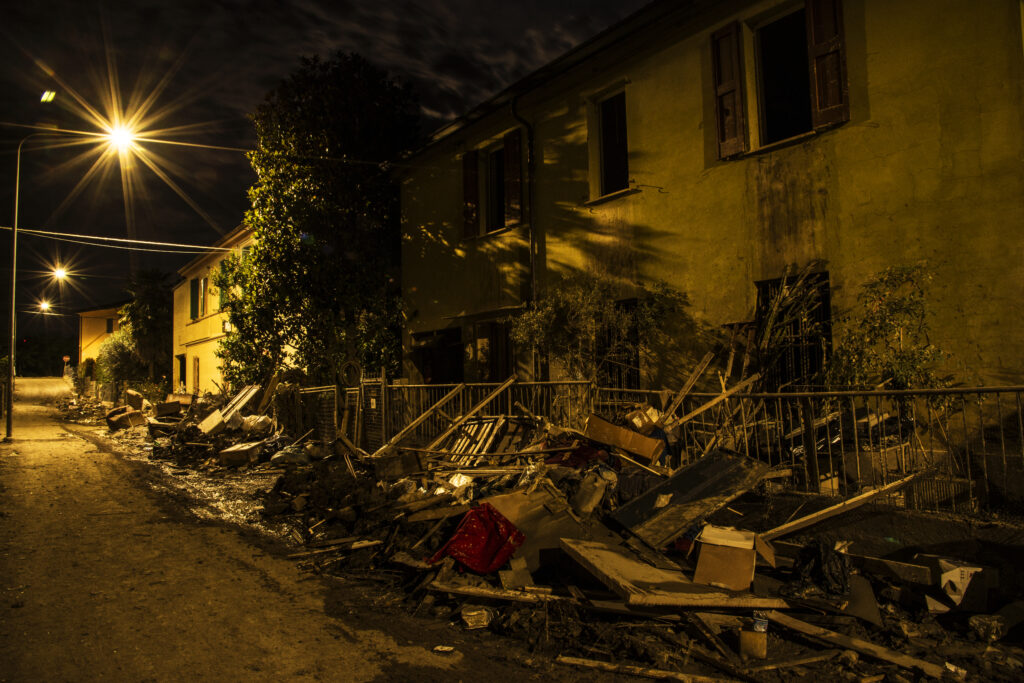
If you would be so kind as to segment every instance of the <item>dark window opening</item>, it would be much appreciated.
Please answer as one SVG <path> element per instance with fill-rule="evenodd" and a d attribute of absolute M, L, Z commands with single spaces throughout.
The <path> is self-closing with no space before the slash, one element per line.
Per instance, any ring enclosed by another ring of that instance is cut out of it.
<path fill-rule="evenodd" d="M 769 350 L 761 374 L 767 390 L 774 391 L 786 388 L 796 390 L 808 387 L 816 382 L 825 366 L 832 345 L 830 292 L 828 272 L 812 274 L 806 284 L 810 292 L 809 303 L 798 309 L 794 306 L 778 305 L 780 290 L 783 284 L 782 277 L 756 283 L 757 297 L 756 326 L 760 338 L 769 320 L 788 320 L 774 337 L 778 341 Z M 796 278 L 787 278 L 788 285 L 794 283 Z"/>
<path fill-rule="evenodd" d="M 599 108 L 600 152 L 600 193 L 604 195 L 628 188 L 628 149 L 626 135 L 626 114 L 624 93 L 619 93 L 601 102 Z"/>
<path fill-rule="evenodd" d="M 761 28 L 758 33 L 761 99 L 763 124 L 761 139 L 762 144 L 769 144 L 813 130 L 809 73 L 809 68 L 805 10 L 801 9 Z"/>
<path fill-rule="evenodd" d="M 450 328 L 433 332 L 420 333 L 412 335 L 412 345 L 411 360 L 423 379 L 424 384 L 449 384 L 462 382 L 464 378 L 462 337 L 460 328 Z"/>
<path fill-rule="evenodd" d="M 514 373 L 514 358 L 508 324 L 500 322 L 483 322 L 476 325 L 477 350 L 477 357 L 479 372 L 479 380 L 485 382 L 502 382 Z"/>
<path fill-rule="evenodd" d="M 178 368 L 178 372 L 177 376 L 179 385 L 184 385 L 186 381 L 187 366 L 186 365 L 186 354 L 180 354 L 176 356 Z"/>
<path fill-rule="evenodd" d="M 190 280 L 190 318 L 194 320 L 199 317 L 199 281 L 196 277 Z"/>
<path fill-rule="evenodd" d="M 485 198 L 486 209 L 485 226 L 486 232 L 491 232 L 505 228 L 505 206 L 506 202 L 505 193 L 505 152 L 504 147 L 493 151 L 487 155 L 486 160 L 487 165 L 485 177 Z"/>
<path fill-rule="evenodd" d="M 114 319 L 109 317 L 106 321 L 106 334 L 110 334 L 114 332 Z"/>

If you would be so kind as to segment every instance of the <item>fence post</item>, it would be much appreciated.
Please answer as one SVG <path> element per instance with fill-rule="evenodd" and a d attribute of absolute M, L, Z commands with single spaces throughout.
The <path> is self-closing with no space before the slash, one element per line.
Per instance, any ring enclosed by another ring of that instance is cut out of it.
<path fill-rule="evenodd" d="M 803 427 L 803 442 L 808 481 L 808 490 L 817 493 L 820 488 L 820 480 L 817 456 L 813 411 L 810 399 L 804 399 L 800 402 Z"/>

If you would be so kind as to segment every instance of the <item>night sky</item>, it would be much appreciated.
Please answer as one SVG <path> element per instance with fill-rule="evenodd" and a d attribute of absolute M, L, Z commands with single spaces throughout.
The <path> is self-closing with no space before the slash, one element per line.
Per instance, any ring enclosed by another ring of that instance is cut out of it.
<path fill-rule="evenodd" d="M 273 87 L 297 67 L 300 56 L 329 56 L 337 51 L 354 51 L 418 86 L 424 112 L 436 125 L 455 117 L 646 4 L 646 0 L 526 0 L 514 3 L 491 0 L 442 0 L 394 2 L 376 0 L 280 2 L 276 0 L 201 2 L 145 0 L 119 3 L 61 2 L 7 3 L 0 35 L 1 123 L 29 125 L 44 123 L 75 130 L 98 130 L 84 113 L 86 105 L 106 114 L 114 91 L 126 107 L 151 98 L 147 128 L 163 139 L 240 148 L 252 147 L 254 138 L 247 116 Z M 137 239 L 207 244 L 238 225 L 247 206 L 246 191 L 254 178 L 241 152 L 146 144 L 187 201 L 143 165 L 133 176 L 133 213 Z M 95 144 L 67 146 L 67 137 L 28 140 L 22 154 L 19 227 L 121 237 L 127 234 L 121 176 L 115 163 L 83 183 L 95 158 L 84 156 Z M 41 299 L 52 301 L 58 313 L 118 300 L 128 271 L 128 253 L 25 236 L 19 239 L 18 328 L 31 337 L 77 328 L 74 317 L 30 314 Z M 13 218 L 15 148 L 31 129 L 0 126 L 0 225 L 10 226 Z M 140 265 L 174 271 L 192 256 L 143 254 Z M 45 272 L 55 263 L 68 264 L 73 282 L 59 291 Z M 0 234 L 3 283 L 9 282 L 9 231 Z M 57 92 L 53 103 L 39 102 L 45 89 Z M 0 307 L 6 321 L 9 298 Z"/>

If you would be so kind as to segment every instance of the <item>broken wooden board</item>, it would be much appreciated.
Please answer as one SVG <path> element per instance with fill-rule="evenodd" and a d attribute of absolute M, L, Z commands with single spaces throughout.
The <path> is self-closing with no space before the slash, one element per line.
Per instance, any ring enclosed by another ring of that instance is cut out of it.
<path fill-rule="evenodd" d="M 665 442 L 661 439 L 651 438 L 629 429 L 617 426 L 592 413 L 588 418 L 584 434 L 589 439 L 606 445 L 615 446 L 644 459 L 649 463 L 657 460 L 665 448 Z"/>
<path fill-rule="evenodd" d="M 663 428 L 667 420 L 673 419 L 675 412 L 703 374 L 714 356 L 713 353 L 708 352 L 693 370 L 682 388 L 662 413 L 656 423 L 656 427 Z"/>
<path fill-rule="evenodd" d="M 671 428 L 684 423 L 705 412 L 711 408 L 726 400 L 735 394 L 749 387 L 760 378 L 760 374 L 754 374 L 749 378 L 741 382 L 707 402 L 680 418 L 672 420 L 666 423 L 666 428 Z"/>
<path fill-rule="evenodd" d="M 698 522 L 749 490 L 770 470 L 768 465 L 741 455 L 723 450 L 718 450 L 677 471 L 673 476 L 615 511 L 611 516 L 615 522 L 635 534 L 654 548 L 663 548 L 680 536 Z"/>
<path fill-rule="evenodd" d="M 265 441 L 254 442 L 238 443 L 223 449 L 218 454 L 218 460 L 221 465 L 232 467 L 248 464 L 256 460 L 258 455 L 259 450 Z"/>
<path fill-rule="evenodd" d="M 420 425 L 446 404 L 459 395 L 466 387 L 465 383 L 460 383 L 443 397 L 436 402 L 420 415 L 407 425 L 398 433 L 392 437 L 389 441 L 374 452 L 374 456 L 380 455 L 392 449 L 403 439 L 411 433 Z"/>
<path fill-rule="evenodd" d="M 776 527 L 761 534 L 762 538 L 769 541 L 782 536 L 808 527 L 835 516 L 857 508 L 884 494 L 890 493 L 899 489 L 925 473 L 925 471 L 917 472 L 878 488 L 867 491 L 847 500 Z"/>
<path fill-rule="evenodd" d="M 526 558 L 528 571 L 535 572 L 542 566 L 541 554 L 560 549 L 562 538 L 576 538 L 591 539 L 615 544 L 621 542 L 621 538 L 598 522 L 590 519 L 582 521 L 575 517 L 561 492 L 541 486 L 529 494 L 522 490 L 490 497 L 480 500 L 491 505 L 525 535 L 524 543 L 514 553 L 513 558 Z"/>
<path fill-rule="evenodd" d="M 547 593 L 540 593 L 501 589 L 475 585 L 462 585 L 436 579 L 430 582 L 426 587 L 432 590 L 466 596 L 529 603 L 562 602 L 577 604 L 575 598 Z"/>
<path fill-rule="evenodd" d="M 843 552 L 849 559 L 852 566 L 862 571 L 878 577 L 901 582 L 928 586 L 933 585 L 932 569 L 926 566 L 882 558 Z M 781 541 L 777 541 L 772 544 L 780 556 L 793 559 L 797 557 L 803 545 Z"/>
<path fill-rule="evenodd" d="M 682 572 L 659 569 L 641 561 L 622 546 L 584 540 L 562 539 L 561 546 L 572 558 L 618 595 L 630 606 L 660 606 L 761 609 L 785 609 L 790 606 L 782 599 L 761 597 L 746 593 L 732 593 L 693 583 Z"/>
<path fill-rule="evenodd" d="M 428 449 L 436 448 L 439 444 L 443 442 L 452 434 L 460 428 L 462 424 L 478 413 L 517 381 L 514 375 L 509 378 L 463 415 L 456 419 L 450 427 L 427 446 Z"/>
<path fill-rule="evenodd" d="M 946 670 L 943 666 L 909 656 L 861 639 L 844 635 L 807 623 L 773 610 L 766 613 L 766 618 L 774 623 L 784 626 L 811 638 L 832 645 L 851 650 L 912 670 L 918 671 L 933 678 L 941 678 Z"/>
<path fill-rule="evenodd" d="M 612 663 L 560 655 L 556 658 L 555 663 L 615 673 L 620 673 L 660 680 L 667 680 L 680 681 L 686 683 L 702 683 L 725 682 L 734 679 L 708 676 L 704 675 L 651 668 L 625 664 Z"/>

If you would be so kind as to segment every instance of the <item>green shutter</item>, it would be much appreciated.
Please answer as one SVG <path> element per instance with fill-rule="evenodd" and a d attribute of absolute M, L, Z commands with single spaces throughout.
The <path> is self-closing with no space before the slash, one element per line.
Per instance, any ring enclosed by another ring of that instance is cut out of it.
<path fill-rule="evenodd" d="M 199 280 L 195 278 L 190 280 L 190 319 L 196 319 L 199 315 Z"/>

